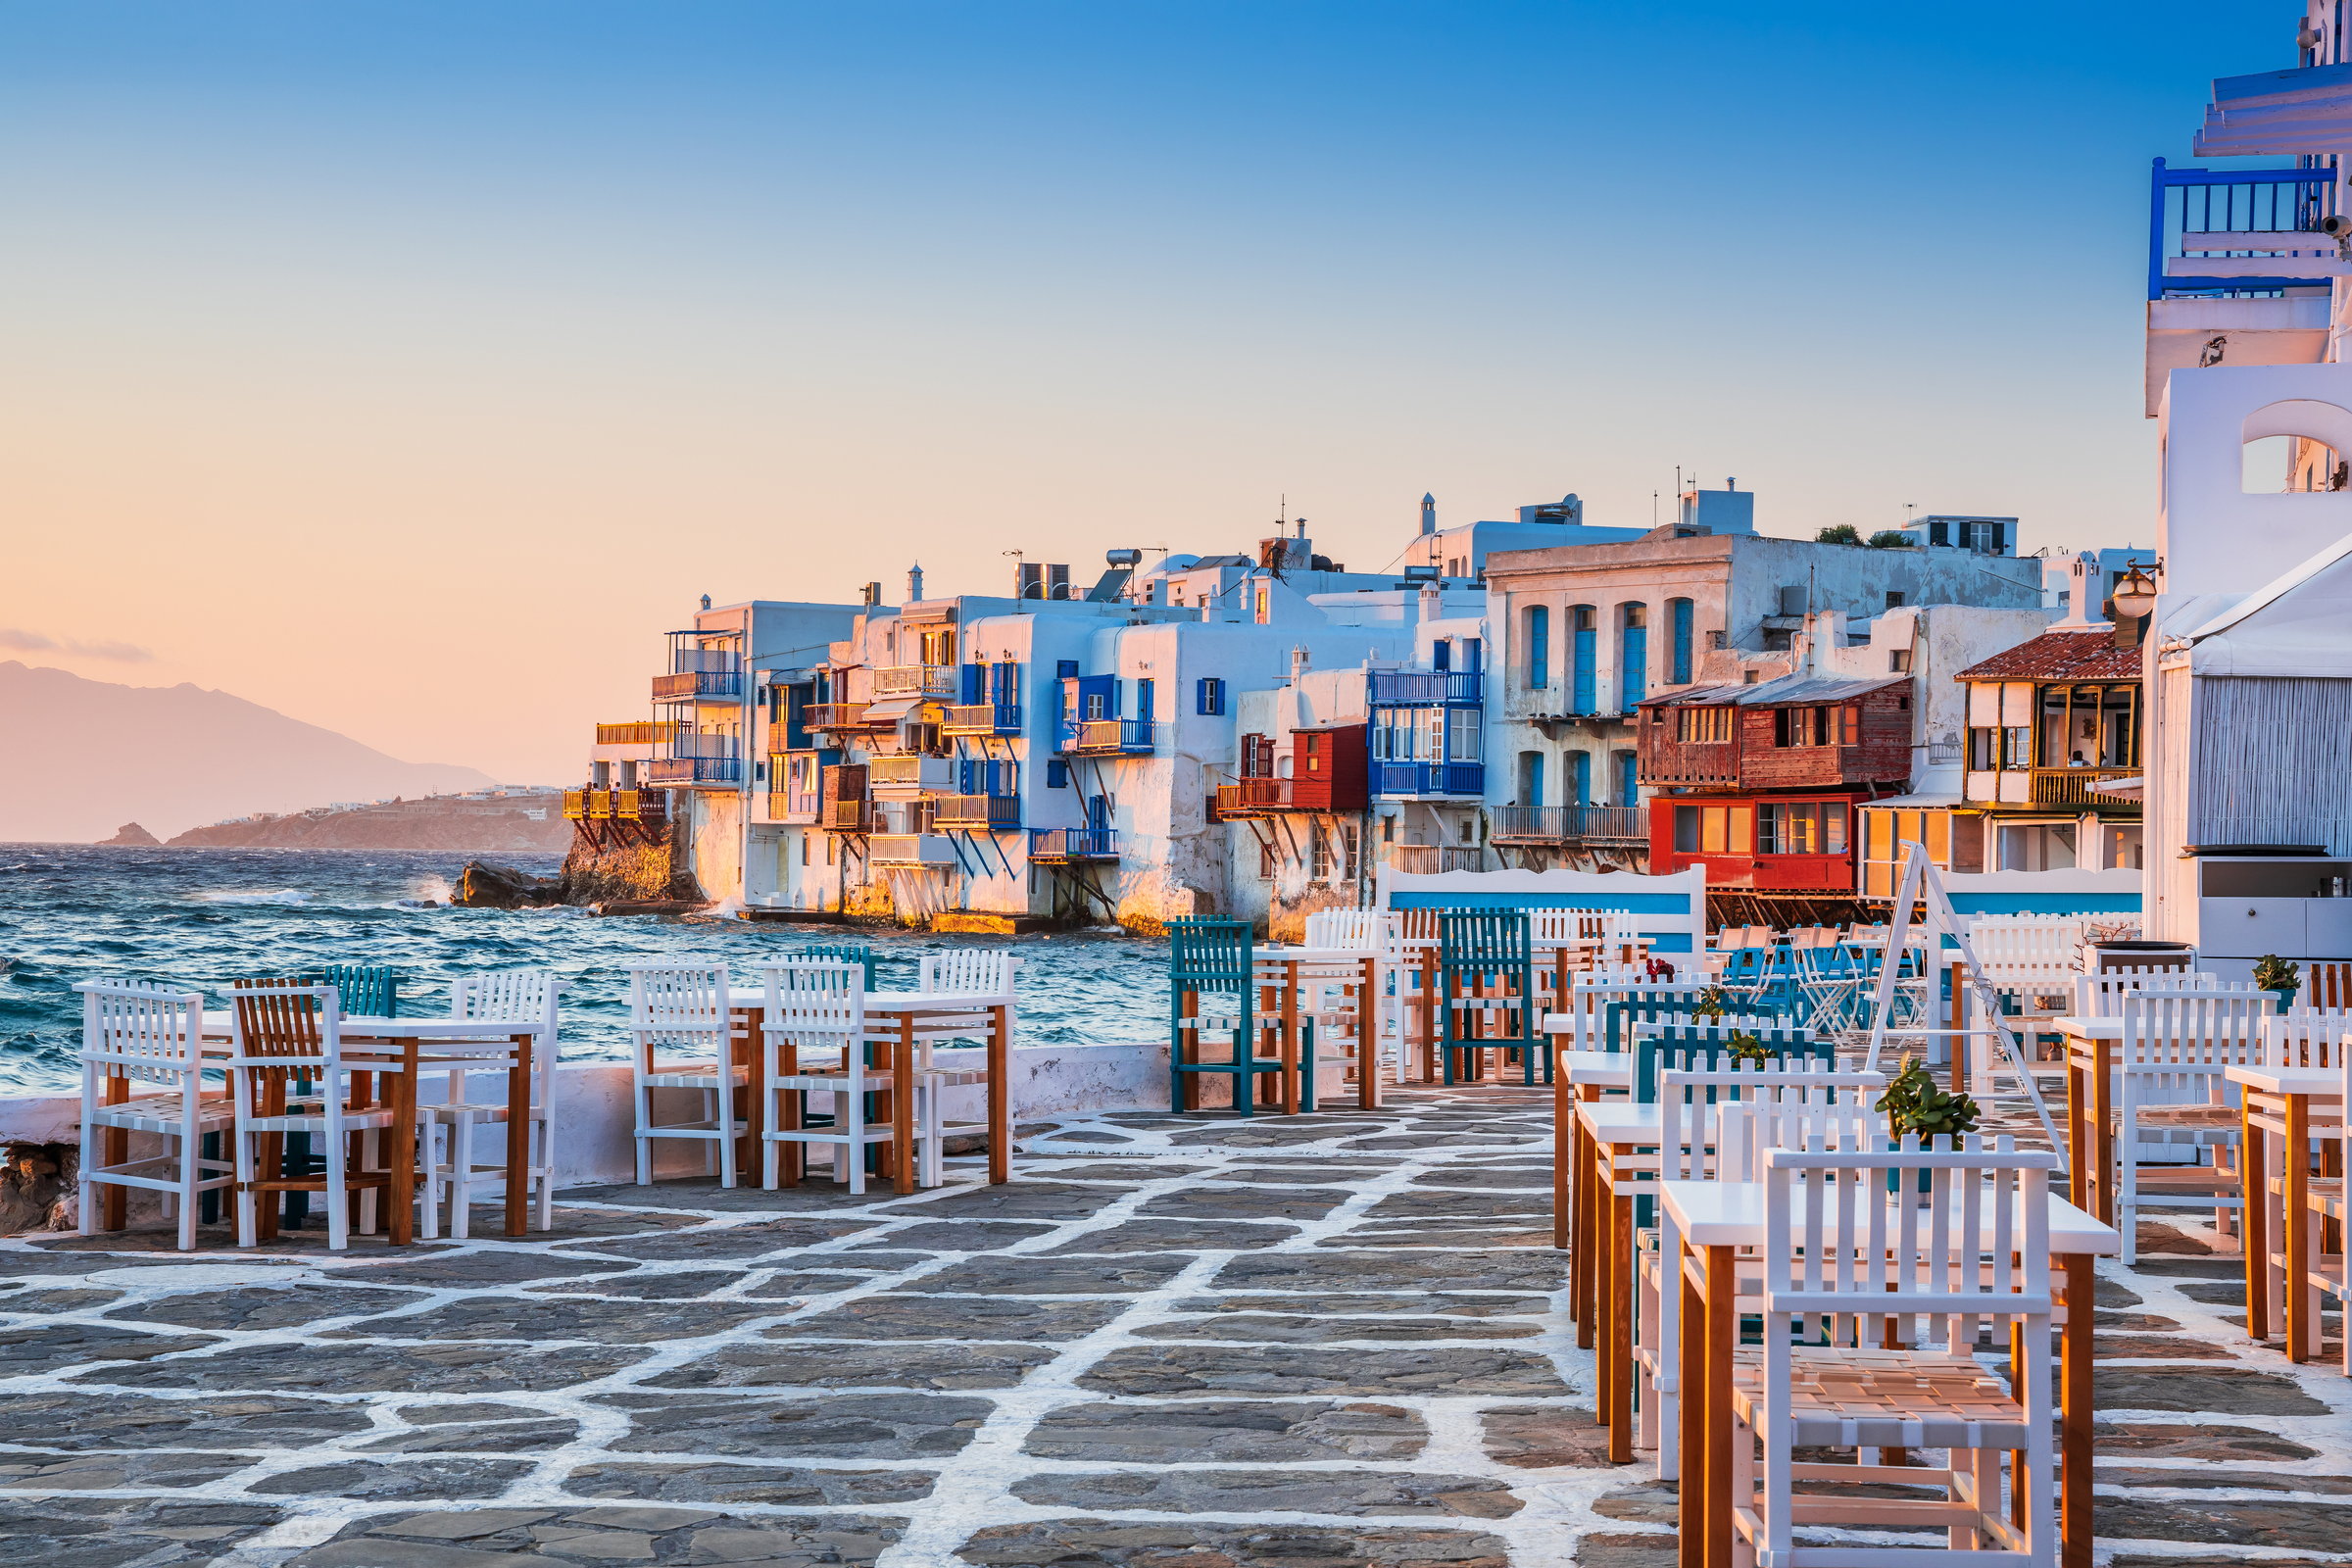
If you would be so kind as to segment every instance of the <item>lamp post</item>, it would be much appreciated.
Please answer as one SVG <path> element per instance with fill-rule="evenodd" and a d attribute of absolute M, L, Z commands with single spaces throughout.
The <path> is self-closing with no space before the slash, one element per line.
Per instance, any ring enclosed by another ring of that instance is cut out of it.
<path fill-rule="evenodd" d="M 2111 597 L 2117 614 L 2137 620 L 2153 612 L 2157 598 L 2157 586 L 2137 563 L 2130 563 L 2126 575 L 2116 585 Z"/>

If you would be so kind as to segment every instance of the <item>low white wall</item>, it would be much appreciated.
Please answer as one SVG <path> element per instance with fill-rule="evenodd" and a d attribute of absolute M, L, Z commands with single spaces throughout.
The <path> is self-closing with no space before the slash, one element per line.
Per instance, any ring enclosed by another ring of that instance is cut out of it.
<path fill-rule="evenodd" d="M 1015 1048 L 1010 1062 L 1011 1106 L 1015 1123 L 1100 1110 L 1164 1107 L 1167 1102 L 1167 1046 L 1162 1042 Z M 634 1180 L 635 1164 L 630 1068 L 625 1063 L 584 1062 L 559 1066 L 556 1076 L 556 1140 L 559 1187 Z M 81 1103 L 78 1094 L 0 1098 L 0 1143 L 77 1144 Z M 694 1175 L 704 1170 L 704 1152 L 686 1140 L 656 1141 L 657 1175 Z M 951 1088 L 944 1110 L 951 1121 L 985 1121 L 985 1085 Z M 478 1073 L 470 1076 L 466 1098 L 476 1102 L 503 1103 L 504 1074 Z M 685 1119 L 688 1091 L 657 1091 L 656 1119 Z M 446 1101 L 447 1075 L 428 1072 L 419 1087 L 419 1101 L 435 1104 Z M 1230 1104 L 1220 1077 L 1204 1085 L 1204 1103 Z M 1320 1094 L 1337 1096 L 1339 1067 L 1326 1065 L 1318 1082 Z M 828 1097 L 818 1096 L 814 1108 L 822 1110 Z M 147 1140 L 134 1134 L 134 1151 Z"/>

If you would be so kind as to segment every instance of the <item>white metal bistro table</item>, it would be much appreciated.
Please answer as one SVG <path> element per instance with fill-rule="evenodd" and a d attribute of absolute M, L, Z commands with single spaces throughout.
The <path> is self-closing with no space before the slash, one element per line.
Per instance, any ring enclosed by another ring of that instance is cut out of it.
<path fill-rule="evenodd" d="M 1761 1184 L 1664 1180 L 1655 1191 L 1681 1235 L 1682 1323 L 1678 1380 L 1685 1393 L 1681 1402 L 1680 1562 L 1692 1568 L 1727 1568 L 1731 1558 L 1732 1454 L 1728 1425 L 1740 1309 L 1736 1278 L 1738 1250 L 1760 1248 L 1766 1241 L 1766 1188 Z M 2068 1309 L 2060 1338 L 2059 1518 L 2063 1568 L 2090 1568 L 2092 1542 L 2092 1446 L 2093 1257 L 2121 1253 L 2121 1235 L 2056 1194 L 2047 1195 L 2048 1246 L 2063 1285 L 2058 1300 Z M 1985 1214 L 1986 1241 L 1992 1236 L 1992 1215 Z"/>

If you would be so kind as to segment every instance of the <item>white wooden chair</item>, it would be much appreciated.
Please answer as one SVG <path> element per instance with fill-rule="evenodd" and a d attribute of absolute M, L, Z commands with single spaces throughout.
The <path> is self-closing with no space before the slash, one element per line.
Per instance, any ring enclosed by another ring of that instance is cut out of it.
<path fill-rule="evenodd" d="M 555 1157 L 551 1112 L 559 1052 L 558 1003 L 561 987 L 550 970 L 528 968 L 459 975 L 452 985 L 452 1018 L 516 1026 L 513 1032 L 533 1034 L 531 1100 L 520 1136 L 530 1140 L 525 1172 L 533 1187 L 537 1229 L 551 1229 Z M 419 1107 L 432 1137 L 422 1233 L 427 1240 L 434 1236 L 439 1203 L 446 1191 L 450 1205 L 450 1235 L 466 1240 L 475 1182 L 503 1187 L 506 1164 L 475 1164 L 472 1139 L 476 1126 L 505 1125 L 509 1137 L 516 1136 L 506 1103 L 476 1104 L 466 1099 L 468 1069 L 450 1070 L 446 1102 Z"/>
<path fill-rule="evenodd" d="M 374 1053 L 354 1067 L 344 1060 L 339 992 L 332 986 L 240 984 L 230 993 L 235 1022 L 230 1055 L 225 1064 L 231 1084 L 238 1244 L 252 1247 L 265 1238 L 259 1204 L 267 1202 L 273 1217 L 278 1194 L 294 1184 L 274 1174 L 280 1165 L 274 1154 L 286 1133 L 309 1133 L 324 1156 L 323 1197 L 330 1251 L 349 1249 L 351 1194 L 383 1192 L 390 1184 L 387 1169 L 350 1168 L 351 1134 L 381 1133 L 396 1126 L 396 1111 L 381 1102 L 366 1108 L 351 1108 L 349 1076 L 355 1072 L 391 1076 L 401 1069 Z M 315 1096 L 290 1102 L 285 1091 L 296 1080 L 315 1085 Z M 371 1210 L 363 1210 L 363 1233 L 372 1231 Z M 368 1140 L 380 1151 L 382 1139 Z"/>
<path fill-rule="evenodd" d="M 1763 1153 L 1774 1147 L 1822 1135 L 1832 1148 L 1866 1149 L 1885 1139 L 1885 1116 L 1869 1107 L 1887 1082 L 1882 1072 L 1829 1071 L 1816 1062 L 1772 1062 L 1660 1071 L 1660 1179 L 1761 1182 Z M 1654 1448 L 1659 1479 L 1675 1479 L 1679 1473 L 1679 1362 L 1681 1291 L 1662 1289 L 1673 1259 L 1681 1257 L 1680 1228 L 1661 1204 L 1656 1233 L 1637 1241 L 1638 1289 L 1636 1358 L 1647 1396 L 1642 1402 L 1635 1445 Z M 1740 1260 L 1740 1295 L 1754 1294 L 1761 1282 L 1761 1266 L 1751 1254 Z"/>
<path fill-rule="evenodd" d="M 234 1109 L 225 1092 L 207 1099 L 202 1092 L 202 995 L 152 985 L 97 981 L 74 984 L 83 1001 L 79 1180 L 79 1234 L 97 1234 L 100 1186 L 160 1192 L 166 1218 L 177 1217 L 179 1250 L 194 1250 L 199 1194 L 235 1187 L 232 1163 L 201 1157 L 202 1137 L 235 1126 Z M 160 1136 L 164 1146 L 161 1153 L 132 1157 L 127 1152 L 127 1134 Z M 139 1086 L 158 1086 L 159 1092 L 110 1102 L 108 1081 L 119 1081 L 126 1095 Z M 106 1149 L 110 1133 L 124 1134 L 125 1157 L 110 1163 Z"/>
<path fill-rule="evenodd" d="M 748 1086 L 749 1069 L 733 1065 L 727 967 L 723 963 L 692 966 L 629 965 L 634 1114 L 638 1185 L 653 1184 L 653 1142 L 657 1139 L 688 1139 L 715 1145 L 715 1164 L 723 1189 L 736 1186 L 735 1143 L 747 1126 L 734 1112 L 734 1090 Z M 657 1123 L 653 1118 L 653 1090 L 690 1090 L 702 1096 L 706 1115 L 687 1121 Z"/>
<path fill-rule="evenodd" d="M 2122 1235 L 2123 1261 L 2134 1262 L 2137 1213 L 2142 1201 L 2143 1165 L 2167 1165 L 2191 1171 L 2201 1168 L 2200 1152 L 2211 1149 L 2217 1165 L 2224 1164 L 2220 1151 L 2239 1148 L 2239 1114 L 2224 1069 L 2255 1061 L 2271 998 L 2250 989 L 2177 989 L 2148 985 L 2121 997 L 2123 1029 L 2112 1112 L 2116 1125 L 2115 1223 Z M 2241 1197 L 2153 1198 L 2158 1204 L 2191 1204 L 2223 1211 L 2242 1210 Z M 2153 1192 L 2165 1185 L 2161 1177 L 2149 1185 Z"/>
<path fill-rule="evenodd" d="M 987 1120 L 948 1123 L 945 1114 L 946 1090 L 987 1082 L 984 1058 L 978 1066 L 963 1066 L 977 1054 L 957 1048 L 945 1060 L 934 1054 L 939 1041 L 965 1039 L 983 1023 L 976 1019 L 929 1019 L 916 1024 L 917 1053 L 914 1070 L 917 1102 L 914 1111 L 918 1159 L 917 1185 L 937 1186 L 944 1181 L 944 1143 L 950 1136 L 987 1134 Z M 925 994 L 1014 997 L 1019 960 L 1011 950 L 951 949 L 923 956 L 918 966 L 918 991 Z M 1008 1038 L 1016 1020 L 1016 1007 L 1007 1004 L 1005 1016 Z"/>
<path fill-rule="evenodd" d="M 2298 1221 L 2306 1226 L 2306 1278 L 2298 1284 L 2308 1293 L 2303 1320 L 2312 1330 L 2306 1352 L 2315 1359 L 2322 1353 L 2320 1329 L 2322 1299 L 2332 1300 L 2338 1312 L 2352 1310 L 2352 1266 L 2346 1262 L 2352 1244 L 2330 1254 L 2324 1248 L 2325 1223 L 2333 1221 L 2339 1237 L 2352 1236 L 2346 1225 L 2352 1211 L 2346 1193 L 2352 1186 L 2352 1028 L 2336 1033 L 2332 1054 L 2326 1062 L 2314 1058 L 2310 1064 L 2335 1067 L 2342 1079 L 2337 1122 L 2317 1142 L 2335 1143 L 2343 1175 L 2309 1179 L 2306 1189 L 2305 1211 Z M 2343 1343 L 2341 1371 L 2352 1378 L 2352 1334 L 2339 1329 Z M 2274 1298 L 2283 1302 L 2282 1293 Z"/>
<path fill-rule="evenodd" d="M 1733 1560 L 1784 1568 L 1842 1568 L 1936 1557 L 1980 1568 L 2055 1568 L 2057 1551 L 2052 1477 L 2052 1379 L 2043 1374 L 2021 1379 L 2022 1403 L 1973 1357 L 1982 1323 L 1989 1319 L 1995 1347 L 2020 1323 L 2027 1346 L 2047 1346 L 2052 1324 L 2045 1193 L 2055 1154 L 1983 1147 L 1923 1151 L 1908 1137 L 1901 1152 L 1777 1149 L 1766 1152 L 1761 1355 L 1734 1366 L 1731 1401 Z M 1795 1450 L 1813 1446 L 1948 1450 L 1943 1467 L 1797 1463 Z M 1796 1546 L 1795 1532 L 1801 1528 L 1946 1531 L 1938 1546 Z M 1943 1498 L 1797 1494 L 1798 1481 L 1939 1489 Z M 2000 1467 L 2012 1452 L 2028 1476 L 2023 1524 L 2011 1524 Z M 1919 1169 L 1932 1172 L 1932 1191 L 1923 1200 L 1910 1192 Z M 1887 1200 L 1888 1171 L 1904 1196 Z M 1889 1337 L 1913 1348 L 1878 1349 Z"/>
<path fill-rule="evenodd" d="M 2256 1059 L 2260 1066 L 2330 1067 L 2340 1064 L 2339 1058 L 2346 1054 L 2347 1037 L 2352 1037 L 2352 1009 L 2294 1009 L 2262 1017 Z"/>
<path fill-rule="evenodd" d="M 1322 910 L 1307 916 L 1301 945 L 1311 949 L 1369 951 L 1376 954 L 1376 992 L 1361 1027 L 1371 1038 L 1367 1069 L 1380 1076 L 1395 1072 L 1402 1082 L 1402 1004 L 1400 969 L 1403 959 L 1400 919 L 1393 911 L 1367 908 Z M 1346 1030 L 1357 1027 L 1351 1018 L 1335 1026 Z M 1325 1026 L 1318 1022 L 1318 1040 Z"/>
<path fill-rule="evenodd" d="M 917 989 L 921 994 L 969 994 L 1006 997 L 1014 993 L 1018 959 L 1012 950 L 953 948 L 920 956 Z"/>
<path fill-rule="evenodd" d="M 864 1122 L 865 1095 L 890 1084 L 889 1074 L 874 1075 L 866 1066 L 863 968 L 858 962 L 808 961 L 763 967 L 765 992 L 762 1051 L 764 1091 L 761 1185 L 770 1191 L 778 1187 L 780 1156 L 786 1145 L 831 1148 L 833 1179 L 860 1196 L 865 1190 L 865 1148 L 891 1142 L 891 1124 Z M 819 1092 L 831 1096 L 831 1127 L 785 1126 L 783 1095 Z M 792 1070 L 782 1069 L 786 1047 L 792 1051 Z"/>

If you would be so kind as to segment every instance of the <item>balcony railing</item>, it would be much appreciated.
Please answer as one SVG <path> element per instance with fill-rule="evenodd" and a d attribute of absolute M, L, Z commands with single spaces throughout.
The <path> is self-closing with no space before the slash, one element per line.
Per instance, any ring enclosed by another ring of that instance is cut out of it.
<path fill-rule="evenodd" d="M 1376 705 L 1477 705 L 1483 700 L 1483 671 L 1377 671 L 1370 674 L 1369 701 Z"/>
<path fill-rule="evenodd" d="M 569 820 L 662 820 L 665 816 L 665 798 L 659 793 L 629 789 L 612 790 L 581 789 L 564 791 L 564 815 Z"/>
<path fill-rule="evenodd" d="M 739 669 L 692 671 L 652 677 L 652 693 L 654 702 L 680 702 L 707 699 L 741 699 L 743 677 Z"/>
<path fill-rule="evenodd" d="M 598 746 L 664 745 L 669 743 L 677 727 L 673 720 L 615 722 L 596 725 Z"/>
<path fill-rule="evenodd" d="M 2276 295 L 2288 286 L 2327 288 L 2327 276 L 2293 276 L 2299 260 L 2323 265 L 2337 258 L 2334 239 L 2316 230 L 2333 212 L 2334 171 L 2328 169 L 2171 169 L 2159 158 L 2152 171 L 2148 296 L 2151 301 L 2199 295 Z"/>
<path fill-rule="evenodd" d="M 1504 807 L 1492 810 L 1493 838 L 1498 842 L 1531 843 L 1607 842 L 1620 843 L 1647 843 L 1648 833 L 1648 809 L 1637 807 L 1587 806 L 1538 808 Z"/>
<path fill-rule="evenodd" d="M 1395 844 L 1388 848 L 1392 868 L 1401 873 L 1430 874 L 1453 871 L 1478 871 L 1484 869 L 1484 849 L 1476 847 L 1412 845 Z"/>
<path fill-rule="evenodd" d="M 771 821 L 799 823 L 815 822 L 821 804 L 820 795 L 814 790 L 771 790 L 768 799 L 768 816 Z"/>
<path fill-rule="evenodd" d="M 1246 818 L 1271 810 L 1285 810 L 1291 807 L 1291 780 L 1255 777 L 1217 785 L 1214 808 L 1219 818 L 1226 819 Z"/>
<path fill-rule="evenodd" d="M 982 795 L 953 795 L 934 800 L 934 825 L 941 830 L 1008 830 L 1019 827 L 1020 802 L 1017 797 Z"/>
<path fill-rule="evenodd" d="M 2099 785 L 2106 781 L 2141 777 L 2142 770 L 2134 768 L 2037 768 L 2033 771 L 2032 802 L 2034 807 L 2137 807 L 2138 801 L 2126 797 L 2108 797 L 2099 792 Z"/>
<path fill-rule="evenodd" d="M 853 799 L 837 799 L 820 803 L 818 808 L 818 825 L 825 831 L 836 834 L 864 834 L 871 831 L 872 813 L 870 803 L 861 797 Z"/>
<path fill-rule="evenodd" d="M 1484 764 L 1479 762 L 1405 762 L 1386 761 L 1372 763 L 1374 790 L 1382 796 L 1479 796 L 1484 791 Z"/>
<path fill-rule="evenodd" d="M 1963 748 L 1957 740 L 1930 741 L 1926 746 L 1926 763 L 1930 766 L 1943 766 L 1956 765 L 1961 761 Z"/>
<path fill-rule="evenodd" d="M 908 664 L 874 668 L 872 673 L 873 693 L 877 700 L 893 697 L 911 697 L 953 699 L 959 693 L 959 669 L 953 665 Z"/>
<path fill-rule="evenodd" d="M 587 812 L 587 798 L 593 791 L 567 789 L 564 792 L 563 811 L 565 818 L 576 821 L 585 819 Z"/>
<path fill-rule="evenodd" d="M 868 705 L 863 703 L 809 704 L 804 710 L 803 724 L 805 728 L 813 731 L 843 731 L 861 727 Z"/>
<path fill-rule="evenodd" d="M 1016 736 L 1021 733 L 1022 710 L 1018 704 L 979 704 L 949 707 L 942 730 L 947 736 Z"/>
<path fill-rule="evenodd" d="M 901 834 L 897 835 L 874 835 L 869 844 L 869 863 L 877 866 L 890 865 L 920 867 L 952 867 L 959 864 L 954 845 L 946 836 L 932 834 Z"/>
<path fill-rule="evenodd" d="M 1061 750 L 1067 755 L 1136 755 L 1152 753 L 1154 748 L 1152 721 L 1131 719 L 1098 719 L 1092 720 L 1063 721 Z"/>
<path fill-rule="evenodd" d="M 737 784 L 741 779 L 742 760 L 734 757 L 683 757 L 652 760 L 642 764 L 649 782 L 659 785 L 703 784 Z"/>
<path fill-rule="evenodd" d="M 1110 828 L 1085 828 L 1032 829 L 1029 857 L 1034 862 L 1063 862 L 1118 858 L 1117 830 Z"/>

